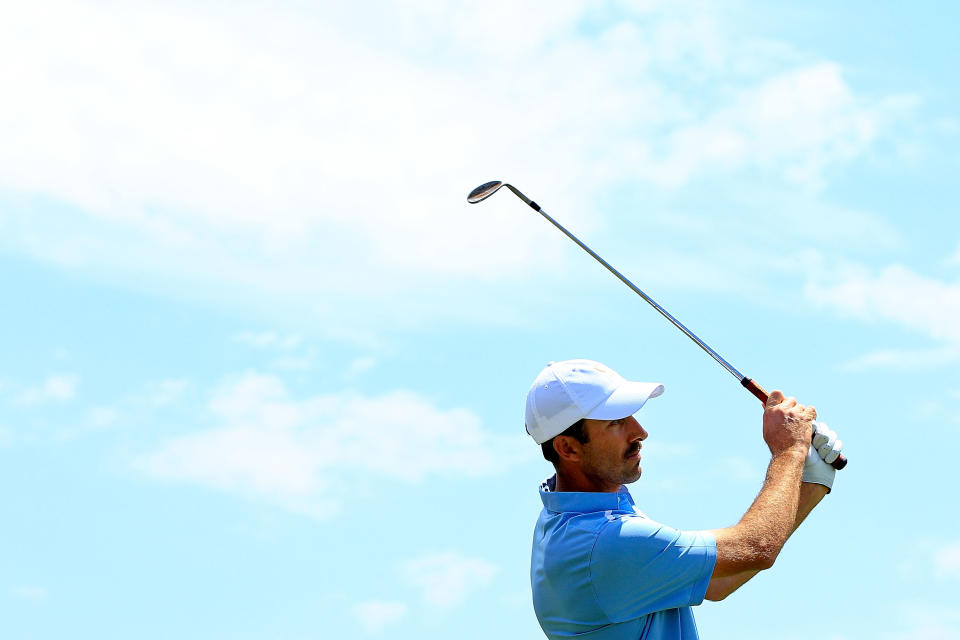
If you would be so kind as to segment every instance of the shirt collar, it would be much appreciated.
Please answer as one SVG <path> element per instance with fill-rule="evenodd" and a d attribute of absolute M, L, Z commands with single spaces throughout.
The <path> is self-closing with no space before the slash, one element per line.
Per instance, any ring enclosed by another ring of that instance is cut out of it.
<path fill-rule="evenodd" d="M 556 476 L 554 475 L 544 481 L 540 486 L 540 496 L 545 508 L 554 512 L 564 512 L 585 513 L 617 510 L 635 512 L 634 501 L 626 486 L 621 485 L 617 493 L 599 492 L 555 492 Z"/>

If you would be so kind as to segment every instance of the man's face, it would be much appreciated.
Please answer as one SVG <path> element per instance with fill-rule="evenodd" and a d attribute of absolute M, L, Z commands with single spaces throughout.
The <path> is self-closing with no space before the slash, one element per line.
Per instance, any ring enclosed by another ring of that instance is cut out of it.
<path fill-rule="evenodd" d="M 648 434 L 635 418 L 631 416 L 617 420 L 599 420 L 585 419 L 585 428 L 588 435 L 588 442 L 582 444 L 581 467 L 585 475 L 599 487 L 605 487 L 599 490 L 615 491 L 623 484 L 635 482 L 641 476 L 640 457 L 641 442 L 647 438 Z"/>

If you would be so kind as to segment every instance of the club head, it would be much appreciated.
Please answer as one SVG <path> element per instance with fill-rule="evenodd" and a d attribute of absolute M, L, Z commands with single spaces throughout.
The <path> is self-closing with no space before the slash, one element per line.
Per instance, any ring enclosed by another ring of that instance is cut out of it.
<path fill-rule="evenodd" d="M 501 181 L 491 181 L 479 186 L 469 193 L 467 197 L 468 203 L 474 204 L 482 201 L 489 197 L 502 187 L 504 183 Z"/>

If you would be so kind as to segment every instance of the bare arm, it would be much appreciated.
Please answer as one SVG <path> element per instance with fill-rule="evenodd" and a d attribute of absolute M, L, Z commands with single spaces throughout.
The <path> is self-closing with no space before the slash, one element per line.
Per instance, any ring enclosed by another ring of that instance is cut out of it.
<path fill-rule="evenodd" d="M 798 509 L 802 470 L 805 454 L 794 448 L 776 455 L 770 462 L 763 487 L 751 506 L 736 526 L 711 531 L 716 539 L 717 555 L 713 577 L 724 577 L 750 570 L 762 570 L 772 566 L 779 552 L 792 530 Z"/>
<path fill-rule="evenodd" d="M 735 591 L 758 573 L 760 569 L 752 569 L 728 576 L 720 577 L 715 572 L 706 593 L 706 599 L 717 601 L 723 599 Z M 791 532 L 795 531 L 828 492 L 828 488 L 820 484 L 808 483 L 802 483 L 800 488 L 798 509 Z"/>
<path fill-rule="evenodd" d="M 785 398 L 781 392 L 775 391 L 769 395 L 763 417 L 763 436 L 772 454 L 763 486 L 751 506 L 735 526 L 711 531 L 716 541 L 716 560 L 713 575 L 714 579 L 725 578 L 746 572 L 754 572 L 771 567 L 794 527 L 799 512 L 802 471 L 812 436 L 812 422 L 816 415 L 815 409 L 798 404 L 794 398 Z M 721 595 L 718 588 L 716 595 Z"/>

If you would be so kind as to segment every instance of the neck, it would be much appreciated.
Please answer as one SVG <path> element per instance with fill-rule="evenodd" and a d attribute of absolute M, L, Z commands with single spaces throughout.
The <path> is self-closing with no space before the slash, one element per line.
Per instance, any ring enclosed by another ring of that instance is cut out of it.
<path fill-rule="evenodd" d="M 622 485 L 610 483 L 584 473 L 582 469 L 578 468 L 572 469 L 565 469 L 557 468 L 555 491 L 578 492 L 604 492 L 617 493 Z"/>

